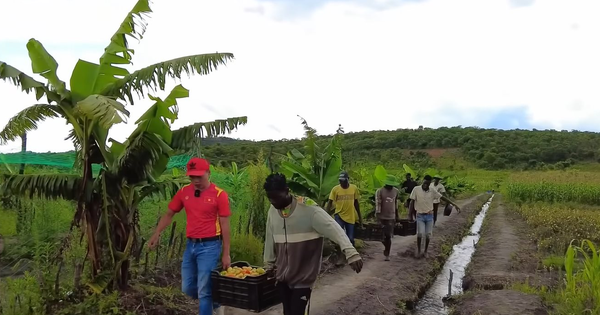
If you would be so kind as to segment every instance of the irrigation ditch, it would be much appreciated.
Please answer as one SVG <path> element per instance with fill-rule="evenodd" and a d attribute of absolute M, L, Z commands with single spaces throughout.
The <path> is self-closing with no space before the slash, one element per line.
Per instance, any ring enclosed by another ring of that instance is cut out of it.
<path fill-rule="evenodd" d="M 443 266 L 441 271 L 422 297 L 415 305 L 412 314 L 417 315 L 437 315 L 448 314 L 450 310 L 444 302 L 445 299 L 457 294 L 461 294 L 463 291 L 462 281 L 465 275 L 465 271 L 476 249 L 476 245 L 480 238 L 480 230 L 494 196 L 493 194 L 481 208 L 481 211 L 477 214 L 470 228 L 469 234 L 463 237 L 461 242 L 453 246 L 452 251 Z"/>

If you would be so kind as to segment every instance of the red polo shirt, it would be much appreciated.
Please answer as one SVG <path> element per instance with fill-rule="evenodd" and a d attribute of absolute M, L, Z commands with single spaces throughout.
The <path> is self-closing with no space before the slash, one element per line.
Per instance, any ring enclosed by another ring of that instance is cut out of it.
<path fill-rule="evenodd" d="M 206 238 L 221 235 L 221 230 L 219 221 L 219 217 L 229 217 L 231 213 L 228 196 L 226 192 L 211 183 L 207 189 L 201 192 L 200 197 L 195 197 L 195 189 L 192 184 L 185 186 L 178 191 L 169 204 L 168 208 L 176 213 L 185 208 L 187 218 L 186 233 L 187 237 L 192 238 Z"/>

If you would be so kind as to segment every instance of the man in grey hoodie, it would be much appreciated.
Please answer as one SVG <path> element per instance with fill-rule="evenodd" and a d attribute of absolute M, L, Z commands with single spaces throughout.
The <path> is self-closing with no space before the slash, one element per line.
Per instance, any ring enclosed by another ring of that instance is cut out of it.
<path fill-rule="evenodd" d="M 339 245 L 352 269 L 359 273 L 363 267 L 363 262 L 358 252 L 352 245 L 346 234 L 336 221 L 321 208 L 312 201 L 303 197 L 296 197 L 291 194 L 284 175 L 276 173 L 268 176 L 263 187 L 271 203 L 267 219 L 264 258 L 268 270 L 275 274 L 282 297 L 284 315 L 304 315 L 308 307 L 313 286 L 320 271 L 324 237 L 326 237 Z"/>

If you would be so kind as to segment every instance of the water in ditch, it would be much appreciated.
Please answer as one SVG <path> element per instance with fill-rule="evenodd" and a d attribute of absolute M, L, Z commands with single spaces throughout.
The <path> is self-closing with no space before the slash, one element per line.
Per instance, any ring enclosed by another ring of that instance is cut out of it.
<path fill-rule="evenodd" d="M 453 279 L 451 289 L 453 295 L 462 293 L 462 280 L 465 274 L 465 270 L 470 261 L 475 250 L 475 245 L 479 240 L 480 237 L 479 232 L 494 195 L 492 195 L 488 201 L 483 205 L 481 211 L 476 217 L 470 229 L 470 234 L 464 237 L 460 243 L 453 246 L 452 252 L 443 267 L 442 271 L 437 277 L 435 281 L 423 297 L 417 304 L 413 312 L 416 315 L 439 315 L 448 314 L 449 309 L 444 304 L 442 300 L 448 293 L 448 286 L 451 269 L 453 273 Z"/>

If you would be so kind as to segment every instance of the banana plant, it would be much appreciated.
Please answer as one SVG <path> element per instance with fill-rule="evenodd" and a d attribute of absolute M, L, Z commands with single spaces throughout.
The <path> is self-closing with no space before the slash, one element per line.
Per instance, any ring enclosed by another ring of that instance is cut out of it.
<path fill-rule="evenodd" d="M 113 126 L 126 121 L 130 117 L 124 102 L 134 105 L 133 93 L 142 96 L 148 91 L 164 90 L 168 78 L 181 79 L 182 73 L 206 75 L 234 58 L 232 53 L 216 53 L 187 56 L 154 64 L 132 72 L 124 68 L 132 63 L 134 52 L 129 46 L 128 39 L 141 40 L 147 26 L 143 18 L 152 12 L 148 0 L 138 0 L 114 34 L 97 63 L 79 60 L 70 76 L 70 90 L 57 74 L 58 64 L 39 41 L 30 38 L 27 47 L 33 72 L 45 79 L 43 83 L 0 60 L 0 79 L 11 83 L 27 93 L 34 93 L 38 104 L 28 107 L 12 117 L 0 132 L 0 145 L 15 140 L 25 133 L 37 129 L 38 123 L 49 118 L 62 118 L 71 128 L 69 136 L 77 152 L 76 167 L 80 168 L 80 174 L 71 175 L 61 174 L 6 175 L 2 187 L 4 192 L 21 196 L 71 199 L 77 202 L 73 223 L 83 228 L 87 239 L 92 276 L 99 283 L 115 279 L 120 288 L 127 287 L 129 255 L 137 240 L 136 222 L 138 201 L 149 195 L 158 194 L 168 197 L 178 186 L 175 179 L 163 180 L 159 178 L 166 168 L 169 159 L 174 153 L 193 150 L 199 138 L 225 134 L 246 123 L 247 117 L 238 117 L 210 122 L 201 122 L 173 131 L 170 126 L 177 117 L 178 109 L 176 99 L 188 96 L 189 91 L 181 86 L 176 86 L 164 100 L 147 94 L 156 103 L 136 122 L 137 128 L 125 142 L 121 143 L 109 138 L 109 132 Z M 102 168 L 97 176 L 92 171 L 92 165 L 98 165 Z M 103 285 L 96 285 L 94 290 L 104 290 Z M 112 274 L 98 275 L 101 270 Z"/>
<path fill-rule="evenodd" d="M 453 199 L 461 193 L 468 191 L 472 191 L 475 189 L 475 185 L 464 178 L 453 175 L 445 174 L 441 171 L 434 168 L 429 168 L 423 171 L 415 171 L 409 166 L 405 164 L 403 166 L 405 171 L 411 174 L 415 180 L 419 179 L 426 175 L 433 176 L 440 176 L 440 182 L 442 182 L 446 190 L 446 194 Z"/>
<path fill-rule="evenodd" d="M 331 139 L 328 144 L 324 147 L 319 146 L 316 141 L 316 130 L 310 127 L 305 119 L 301 118 L 302 123 L 305 131 L 304 146 L 305 155 L 295 149 L 291 150 L 287 155 L 287 159 L 281 162 L 281 169 L 288 179 L 288 184 L 291 190 L 300 195 L 310 198 L 322 206 L 326 204 L 330 192 L 333 187 L 338 184 L 342 165 L 341 144 L 341 134 L 337 133 Z"/>
<path fill-rule="evenodd" d="M 199 125 L 211 127 L 207 122 L 172 130 L 171 125 L 177 118 L 177 99 L 188 97 L 189 91 L 178 84 L 164 100 L 149 95 L 155 102 L 136 122 L 137 127 L 123 144 L 109 137 L 99 149 L 105 157 L 100 163 L 101 169 L 98 176 L 94 177 L 85 173 L 72 175 L 60 174 L 5 175 L 1 190 L 6 194 L 52 199 L 59 198 L 78 201 L 84 210 L 85 232 L 87 236 L 90 259 L 92 263 L 94 280 L 87 285 L 96 292 L 103 292 L 111 282 L 125 289 L 128 280 L 129 260 L 132 250 L 138 246 L 138 207 L 141 201 L 150 196 L 169 198 L 186 182 L 185 177 L 164 175 L 169 158 L 186 147 L 178 147 L 199 133 L 197 129 Z M 123 120 L 111 110 L 101 108 L 108 106 L 128 117 L 122 105 L 113 100 L 109 102 L 90 104 L 84 101 L 78 103 L 74 117 L 84 122 L 84 126 L 91 126 L 88 130 L 97 130 L 103 135 L 108 135 L 110 128 Z M 76 211 L 76 222 L 81 214 Z M 88 185 L 84 185 L 88 177 Z M 89 147 L 84 144 L 82 148 Z"/>

